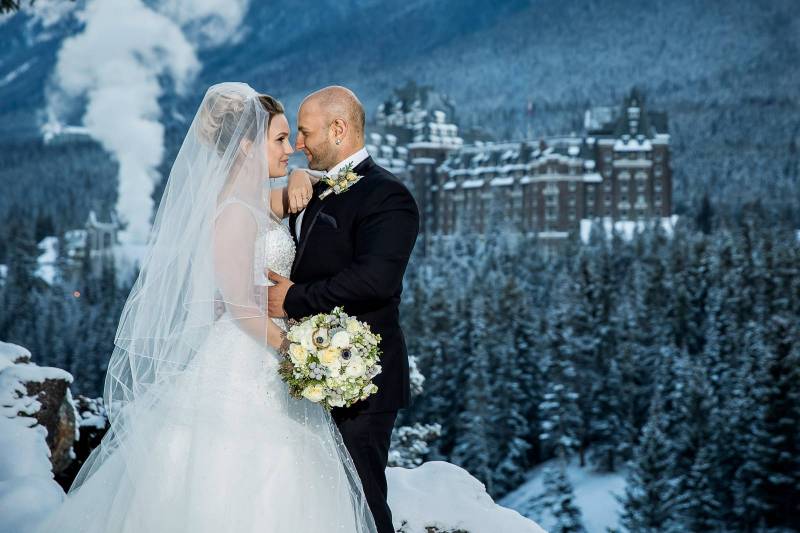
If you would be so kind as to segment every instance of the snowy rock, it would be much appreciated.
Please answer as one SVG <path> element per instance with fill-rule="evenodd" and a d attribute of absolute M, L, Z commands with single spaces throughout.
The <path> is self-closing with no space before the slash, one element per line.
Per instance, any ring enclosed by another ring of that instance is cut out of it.
<path fill-rule="evenodd" d="M 31 354 L 27 349 L 18 345 L 0 341 L 0 370 L 15 363 L 26 363 L 30 362 Z"/>
<path fill-rule="evenodd" d="M 53 479 L 46 440 L 46 430 L 27 417 L 9 418 L 0 415 L 0 518 L 0 533 L 24 533 L 31 530 L 37 519 L 50 509 L 61 502 L 65 493 Z"/>
<path fill-rule="evenodd" d="M 483 484 L 463 469 L 447 462 L 433 461 L 412 469 L 392 468 L 387 469 L 389 504 L 392 510 L 395 530 L 402 533 L 544 533 L 543 529 L 517 512 L 497 505 L 487 493 Z"/>
<path fill-rule="evenodd" d="M 79 395 L 72 401 L 77 417 L 78 428 L 76 440 L 73 445 L 74 456 L 73 460 L 66 469 L 57 473 L 56 479 L 65 490 L 71 486 L 80 469 L 90 455 L 91 451 L 99 445 L 109 426 L 107 413 L 104 407 L 102 398 L 89 398 Z"/>
<path fill-rule="evenodd" d="M 0 359 L 0 414 L 10 418 L 22 417 L 28 418 L 46 430 L 46 442 L 51 453 L 53 470 L 58 472 L 67 467 L 72 460 L 72 446 L 76 438 L 76 418 L 69 391 L 72 376 L 63 370 L 47 367 L 40 367 L 30 362 L 30 353 L 23 348 L 3 343 Z"/>

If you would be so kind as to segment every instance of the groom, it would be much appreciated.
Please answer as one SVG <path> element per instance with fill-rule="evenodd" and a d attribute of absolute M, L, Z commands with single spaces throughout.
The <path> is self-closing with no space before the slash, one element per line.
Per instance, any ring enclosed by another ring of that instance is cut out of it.
<path fill-rule="evenodd" d="M 393 533 L 391 513 L 387 503 L 387 483 L 385 473 L 392 430 L 399 408 L 407 407 L 409 399 L 409 368 L 406 348 L 398 313 L 404 273 L 418 233 L 419 219 L 417 206 L 411 194 L 397 178 L 374 162 L 364 147 L 365 114 L 355 94 L 343 87 L 331 86 L 307 96 L 299 108 L 296 148 L 305 152 L 310 168 L 335 175 L 348 164 L 361 179 L 339 194 L 319 195 L 328 187 L 322 180 L 315 185 L 312 198 L 303 212 L 290 217 L 289 222 L 297 247 L 290 280 L 273 273 L 269 276 L 276 284 L 268 290 L 269 316 L 299 319 L 343 305 L 345 312 L 369 324 L 373 332 L 381 335 L 381 372 L 374 380 L 379 392 L 347 408 L 335 408 L 331 413 L 358 472 L 379 533 Z"/>

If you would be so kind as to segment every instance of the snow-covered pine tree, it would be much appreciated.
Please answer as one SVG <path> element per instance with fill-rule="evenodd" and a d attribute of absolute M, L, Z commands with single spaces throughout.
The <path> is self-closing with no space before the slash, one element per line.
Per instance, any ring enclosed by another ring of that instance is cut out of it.
<path fill-rule="evenodd" d="M 775 340 L 774 345 L 769 347 L 764 358 L 755 364 L 752 392 L 756 414 L 745 454 L 744 461 L 737 474 L 739 515 L 745 522 L 746 527 L 754 528 L 761 525 L 778 530 L 795 528 L 800 521 L 800 425 L 800 326 L 796 318 L 774 317 L 771 321 L 769 335 Z"/>
<path fill-rule="evenodd" d="M 570 360 L 559 353 L 557 347 L 553 347 L 553 351 L 545 356 L 546 369 L 544 373 L 547 383 L 543 400 L 539 406 L 540 411 L 541 429 L 540 437 L 542 448 L 547 455 L 565 458 L 571 456 L 579 447 L 579 441 L 577 432 L 581 423 L 580 413 L 578 405 L 579 394 L 574 390 L 575 371 Z"/>
<path fill-rule="evenodd" d="M 576 504 L 572 485 L 566 474 L 566 464 L 560 459 L 556 465 L 549 467 L 544 474 L 544 501 L 545 509 L 552 515 L 554 524 L 549 530 L 552 533 L 582 533 L 586 531 L 582 521 L 581 509 Z"/>
<path fill-rule="evenodd" d="M 629 468 L 625 493 L 621 500 L 623 507 L 621 522 L 624 528 L 633 533 L 664 533 L 674 527 L 676 496 L 672 481 L 666 473 L 673 470 L 671 454 L 665 444 L 668 438 L 664 431 L 667 422 L 660 393 L 655 393 L 649 419 L 642 431 L 641 440 L 636 449 Z"/>
<path fill-rule="evenodd" d="M 536 353 L 519 349 L 514 335 L 524 327 L 518 323 L 529 320 L 524 304 L 524 298 L 514 277 L 505 273 L 497 282 L 502 282 L 495 301 L 496 316 L 503 317 L 492 325 L 493 332 L 490 336 L 494 354 L 493 360 L 496 367 L 491 385 L 493 390 L 492 396 L 495 403 L 495 409 L 501 416 L 496 427 L 498 447 L 495 458 L 494 485 L 498 495 L 502 495 L 522 483 L 530 465 L 529 456 L 531 429 L 526 415 L 527 407 L 535 392 L 528 388 L 536 367 Z"/>
<path fill-rule="evenodd" d="M 462 356 L 469 358 L 469 365 L 466 370 L 466 381 L 460 393 L 466 406 L 458 415 L 455 445 L 452 452 L 452 461 L 464 468 L 486 485 L 487 491 L 492 492 L 492 456 L 496 446 L 493 428 L 499 416 L 493 411 L 492 390 L 490 383 L 491 369 L 489 363 L 489 351 L 493 348 L 487 345 L 487 324 L 486 305 L 483 294 L 477 293 L 472 296 L 468 313 L 468 344 Z"/>

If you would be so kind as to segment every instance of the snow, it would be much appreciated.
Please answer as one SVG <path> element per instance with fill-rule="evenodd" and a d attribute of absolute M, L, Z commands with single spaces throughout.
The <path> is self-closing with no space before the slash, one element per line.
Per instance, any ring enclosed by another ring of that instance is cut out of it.
<path fill-rule="evenodd" d="M 669 217 L 663 217 L 659 219 L 634 220 L 619 220 L 615 221 L 610 218 L 606 217 L 597 220 L 591 219 L 582 219 L 580 222 L 580 231 L 581 239 L 584 243 L 588 243 L 593 223 L 597 221 L 601 223 L 608 238 L 611 238 L 613 232 L 619 233 L 624 240 L 631 240 L 633 236 L 646 228 L 648 224 L 652 224 L 654 220 L 658 220 L 662 228 L 668 236 L 671 236 L 678 219 L 678 215 L 673 215 Z"/>
<path fill-rule="evenodd" d="M 605 533 L 608 528 L 617 528 L 621 506 L 615 495 L 623 495 L 625 484 L 624 475 L 620 473 L 602 474 L 579 466 L 575 460 L 567 467 L 567 475 L 573 487 L 576 503 L 581 510 L 583 523 L 588 533 Z M 524 484 L 500 500 L 500 505 L 527 512 L 532 502 L 543 493 L 544 473 L 548 467 L 554 465 L 553 460 L 538 466 L 530 472 L 530 476 Z M 546 528 L 553 526 L 552 517 L 548 514 L 534 517 Z"/>
<path fill-rule="evenodd" d="M 514 177 L 504 177 L 502 178 L 494 178 L 490 181 L 490 185 L 495 186 L 508 186 L 514 184 Z"/>
<path fill-rule="evenodd" d="M 462 188 L 478 188 L 483 186 L 484 184 L 484 180 L 480 179 L 471 179 L 469 180 L 465 180 L 462 184 Z"/>
<path fill-rule="evenodd" d="M 74 380 L 69 373 L 61 369 L 49 367 L 40 367 L 34 364 L 13 364 L 14 357 L 0 357 L 0 416 L 15 417 L 20 413 L 31 416 L 37 413 L 41 405 L 35 398 L 28 396 L 24 383 L 36 382 L 41 383 L 48 379 L 62 379 L 70 383 Z"/>
<path fill-rule="evenodd" d="M 0 342 L 0 515 L 3 519 L 0 523 L 0 533 L 23 533 L 33 530 L 38 518 L 44 515 L 46 511 L 62 501 L 64 493 L 60 486 L 54 481 L 49 458 L 50 452 L 46 442 L 47 430 L 39 425 L 33 417 L 40 407 L 40 403 L 26 394 L 24 382 L 41 381 L 51 378 L 73 380 L 67 372 L 55 368 L 39 367 L 30 363 L 14 364 L 14 360 L 22 356 L 30 357 L 30 351 L 14 344 Z"/>
<path fill-rule="evenodd" d="M 436 527 L 444 531 L 461 529 L 474 533 L 544 533 L 541 528 L 515 511 L 496 504 L 486 492 L 483 485 L 462 468 L 446 462 L 432 461 L 413 469 L 387 468 L 388 490 L 388 500 L 392 511 L 395 528 L 405 533 L 426 533 L 428 527 Z"/>
<path fill-rule="evenodd" d="M 49 450 L 46 443 L 46 430 L 40 426 L 32 426 L 30 417 L 8 418 L 0 415 L 0 495 L 0 515 L 3 519 L 0 523 L 0 533 L 25 533 L 33 530 L 38 519 L 64 499 L 64 493 L 60 486 L 54 481 L 49 458 Z"/>
<path fill-rule="evenodd" d="M 537 233 L 537 237 L 540 239 L 564 239 L 569 236 L 569 232 L 559 231 L 542 231 Z"/>
<path fill-rule="evenodd" d="M 8 343 L 0 341 L 0 372 L 6 367 L 14 364 L 14 361 L 22 357 L 26 358 L 30 358 L 31 354 L 30 351 L 23 347 L 12 343 Z"/>
<path fill-rule="evenodd" d="M 50 236 L 45 238 L 37 245 L 41 253 L 37 260 L 38 264 L 36 275 L 52 286 L 56 273 L 56 268 L 58 241 L 58 237 Z"/>
<path fill-rule="evenodd" d="M 649 140 L 644 140 L 642 143 L 635 139 L 631 139 L 626 143 L 621 140 L 617 140 L 614 145 L 614 150 L 623 152 L 640 151 L 648 151 L 652 150 L 652 145 Z"/>

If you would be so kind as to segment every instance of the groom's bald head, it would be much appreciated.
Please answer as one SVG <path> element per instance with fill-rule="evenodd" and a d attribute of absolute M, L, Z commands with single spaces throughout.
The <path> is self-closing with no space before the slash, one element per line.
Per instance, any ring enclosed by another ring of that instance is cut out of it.
<path fill-rule="evenodd" d="M 317 110 L 326 116 L 326 121 L 330 123 L 338 118 L 344 120 L 350 129 L 352 127 L 352 133 L 356 140 L 363 141 L 365 125 L 365 114 L 363 106 L 354 93 L 348 88 L 341 86 L 329 86 L 312 93 L 303 100 L 301 107 L 308 105 L 318 106 Z"/>

